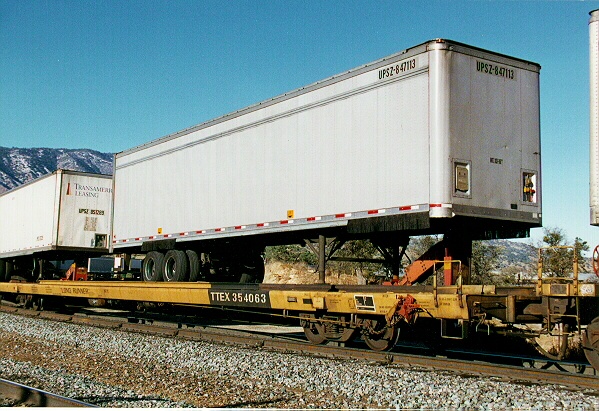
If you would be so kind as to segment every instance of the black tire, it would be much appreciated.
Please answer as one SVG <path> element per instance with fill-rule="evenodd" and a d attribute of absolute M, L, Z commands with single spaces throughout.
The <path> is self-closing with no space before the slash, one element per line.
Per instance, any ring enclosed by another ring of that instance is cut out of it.
<path fill-rule="evenodd" d="M 12 274 L 14 270 L 14 263 L 6 261 L 5 262 L 6 271 L 5 274 L 6 281 L 10 281 L 12 277 Z"/>
<path fill-rule="evenodd" d="M 187 281 L 189 273 L 188 266 L 188 259 L 186 253 L 180 250 L 169 250 L 165 255 L 162 273 L 163 281 L 168 282 L 180 282 Z"/>
<path fill-rule="evenodd" d="M 0 259 L 0 282 L 6 282 L 9 280 L 7 270 L 7 264 L 4 260 Z"/>
<path fill-rule="evenodd" d="M 150 281 L 154 282 L 158 281 L 162 281 L 162 275 L 164 264 L 165 259 L 163 254 L 157 251 L 152 251 L 148 253 L 143 261 L 142 268 L 142 281 Z"/>
<path fill-rule="evenodd" d="M 197 252 L 193 250 L 186 250 L 186 254 L 188 259 L 189 265 L 189 282 L 196 282 L 201 276 L 201 269 L 202 265 L 199 256 Z"/>
<path fill-rule="evenodd" d="M 239 282 L 242 283 L 259 283 L 263 282 L 265 271 L 264 261 L 259 253 L 251 256 L 245 262 L 241 264 L 241 274 Z"/>

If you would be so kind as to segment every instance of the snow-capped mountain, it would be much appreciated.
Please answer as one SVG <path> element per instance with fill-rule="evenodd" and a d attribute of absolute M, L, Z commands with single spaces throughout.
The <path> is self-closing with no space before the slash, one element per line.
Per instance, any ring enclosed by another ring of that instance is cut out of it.
<path fill-rule="evenodd" d="M 40 148 L 12 148 L 0 147 L 0 193 L 59 169 L 89 172 L 101 174 L 112 174 L 113 160 L 113 153 L 103 153 L 86 149 L 62 149 Z"/>

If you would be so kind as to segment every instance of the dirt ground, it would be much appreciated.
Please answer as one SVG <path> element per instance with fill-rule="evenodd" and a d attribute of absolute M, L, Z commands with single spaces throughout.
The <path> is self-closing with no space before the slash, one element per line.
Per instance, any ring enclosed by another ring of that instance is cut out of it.
<path fill-rule="evenodd" d="M 314 269 L 305 264 L 295 263 L 269 262 L 265 267 L 265 272 L 264 283 L 273 284 L 314 284 L 318 282 L 318 272 Z M 352 276 L 335 272 L 327 268 L 325 282 L 328 284 L 360 284 L 359 280 L 357 276 Z"/>

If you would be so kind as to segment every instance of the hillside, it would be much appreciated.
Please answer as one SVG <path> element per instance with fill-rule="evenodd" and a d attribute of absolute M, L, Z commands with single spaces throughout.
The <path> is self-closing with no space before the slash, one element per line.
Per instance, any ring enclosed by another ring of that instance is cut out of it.
<path fill-rule="evenodd" d="M 506 240 L 489 240 L 487 244 L 500 247 L 501 251 L 501 256 L 498 269 L 501 269 L 510 266 L 516 266 L 521 268 L 535 264 L 538 258 L 538 249 L 531 244 Z"/>
<path fill-rule="evenodd" d="M 62 149 L 40 148 L 12 148 L 0 147 L 0 193 L 59 169 L 63 169 L 104 174 L 112 174 L 113 160 L 113 155 L 109 153 L 103 153 L 86 149 Z"/>

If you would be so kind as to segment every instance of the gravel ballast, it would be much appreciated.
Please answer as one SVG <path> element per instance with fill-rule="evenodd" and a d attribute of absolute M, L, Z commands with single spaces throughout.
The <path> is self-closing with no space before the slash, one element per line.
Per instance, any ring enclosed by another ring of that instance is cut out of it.
<path fill-rule="evenodd" d="M 447 372 L 393 365 L 372 364 L 358 361 L 343 361 L 203 342 L 197 342 L 137 334 L 0 313 L 0 377 L 54 393 L 106 407 L 201 407 L 296 408 L 391 408 L 427 409 L 452 408 L 477 409 L 599 409 L 599 397 L 553 385 L 516 384 L 488 377 L 462 376 Z"/>

